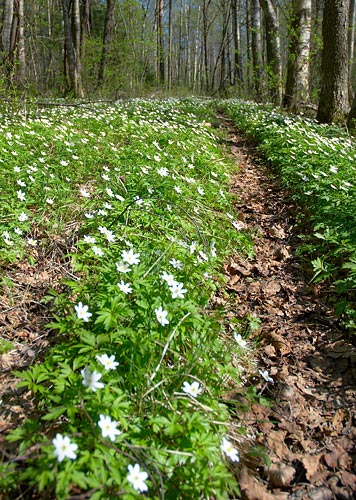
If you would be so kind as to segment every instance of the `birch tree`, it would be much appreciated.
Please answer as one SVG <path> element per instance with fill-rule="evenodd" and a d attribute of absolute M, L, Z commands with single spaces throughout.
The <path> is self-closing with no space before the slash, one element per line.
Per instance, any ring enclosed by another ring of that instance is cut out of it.
<path fill-rule="evenodd" d="M 283 106 L 296 112 L 300 109 L 301 104 L 309 101 L 309 70 L 310 52 L 311 30 L 311 0 L 292 0 L 292 17 L 290 31 L 290 38 L 288 59 L 286 87 L 283 102 Z"/>

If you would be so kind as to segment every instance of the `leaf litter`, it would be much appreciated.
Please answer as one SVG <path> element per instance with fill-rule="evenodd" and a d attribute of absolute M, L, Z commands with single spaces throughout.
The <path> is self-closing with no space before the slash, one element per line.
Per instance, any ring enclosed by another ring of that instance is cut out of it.
<path fill-rule="evenodd" d="M 231 314 L 242 319 L 247 316 L 261 318 L 261 327 L 251 334 L 258 341 L 257 362 L 272 376 L 274 383 L 265 385 L 259 394 L 268 398 L 270 405 L 255 403 L 242 416 L 237 409 L 236 416 L 248 421 L 256 444 L 266 450 L 270 464 L 261 459 L 251 463 L 246 460 L 239 474 L 240 486 L 243 498 L 247 500 L 289 499 L 322 500 L 337 499 L 344 500 L 356 498 L 356 363 L 356 348 L 346 339 L 333 316 L 329 290 L 313 285 L 302 260 L 295 255 L 300 242 L 296 226 L 298 207 L 294 206 L 275 178 L 271 167 L 259 157 L 255 146 L 233 127 L 230 120 L 220 116 L 222 127 L 226 129 L 228 137 L 226 141 L 232 158 L 239 165 L 239 170 L 232 180 L 231 189 L 236 195 L 235 208 L 246 229 L 254 236 L 256 252 L 254 259 L 247 261 L 236 255 L 225 267 Z"/>

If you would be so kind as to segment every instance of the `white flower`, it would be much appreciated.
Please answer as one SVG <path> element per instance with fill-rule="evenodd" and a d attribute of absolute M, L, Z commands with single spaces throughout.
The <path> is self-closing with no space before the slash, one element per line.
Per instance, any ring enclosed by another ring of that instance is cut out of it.
<path fill-rule="evenodd" d="M 18 235 L 22 235 L 23 233 L 23 231 L 19 228 L 16 227 L 14 230 L 14 232 Z"/>
<path fill-rule="evenodd" d="M 18 215 L 18 220 L 21 222 L 27 221 L 29 217 L 28 216 L 25 212 L 21 212 L 19 216 Z"/>
<path fill-rule="evenodd" d="M 80 195 L 85 198 L 90 198 L 91 195 L 90 194 L 86 189 L 82 187 L 80 190 Z"/>
<path fill-rule="evenodd" d="M 92 248 L 93 253 L 98 256 L 101 257 L 104 255 L 104 251 L 99 247 L 95 245 L 93 245 Z"/>
<path fill-rule="evenodd" d="M 70 438 L 66 436 L 62 436 L 61 434 L 57 433 L 56 437 L 54 438 L 52 442 L 55 448 L 54 453 L 60 463 L 64 458 L 75 459 L 77 455 L 76 455 L 75 451 L 76 451 L 78 447 L 76 443 L 71 443 Z"/>
<path fill-rule="evenodd" d="M 132 485 L 134 489 L 138 491 L 143 492 L 148 490 L 148 486 L 146 485 L 145 481 L 148 477 L 148 475 L 145 471 L 141 471 L 140 468 L 139 464 L 135 464 L 134 466 L 130 465 L 128 465 L 128 469 L 129 473 L 127 477 L 127 479 Z"/>
<path fill-rule="evenodd" d="M 227 439 L 224 437 L 223 439 L 220 447 L 223 452 L 234 462 L 239 462 L 239 458 L 238 451 L 237 449 L 233 447 L 232 443 Z"/>
<path fill-rule="evenodd" d="M 196 243 L 194 242 L 192 242 L 189 247 L 189 250 L 192 255 L 195 252 L 196 248 Z"/>
<path fill-rule="evenodd" d="M 108 437 L 111 441 L 115 441 L 116 437 L 117 436 L 121 434 L 121 431 L 117 429 L 118 423 L 117 421 L 112 421 L 110 417 L 111 416 L 105 416 L 101 414 L 100 417 L 100 421 L 99 419 L 98 425 L 101 429 L 103 438 Z"/>
<path fill-rule="evenodd" d="M 119 284 L 118 282 L 117 284 L 118 288 L 125 294 L 132 293 L 133 290 L 132 289 L 129 283 L 124 283 L 122 279 Z"/>
<path fill-rule="evenodd" d="M 202 391 L 202 389 L 197 381 L 193 381 L 191 384 L 186 381 L 185 381 L 182 387 L 183 392 L 184 392 L 194 397 L 197 397 Z"/>
<path fill-rule="evenodd" d="M 187 289 L 183 289 L 184 285 L 183 283 L 178 283 L 178 282 L 169 287 L 172 295 L 172 299 L 177 298 L 184 298 L 185 293 L 187 292 Z"/>
<path fill-rule="evenodd" d="M 105 235 L 107 239 L 108 242 L 110 243 L 115 241 L 116 237 L 114 233 L 110 230 L 106 230 Z"/>
<path fill-rule="evenodd" d="M 139 264 L 140 260 L 139 258 L 140 254 L 138 252 L 136 255 L 131 247 L 129 251 L 127 251 L 123 250 L 121 255 L 123 261 L 131 265 L 134 265 Z"/>
<path fill-rule="evenodd" d="M 232 224 L 235 228 L 235 229 L 240 230 L 245 226 L 242 225 L 244 224 L 239 221 L 234 220 L 233 219 Z"/>
<path fill-rule="evenodd" d="M 260 374 L 265 381 L 268 382 L 274 383 L 274 382 L 273 378 L 270 377 L 268 371 L 266 370 L 263 371 L 260 369 L 258 370 Z"/>
<path fill-rule="evenodd" d="M 52 205 L 53 205 L 54 201 L 53 198 L 47 198 L 46 201 L 47 204 Z"/>
<path fill-rule="evenodd" d="M 26 197 L 25 193 L 21 190 L 18 190 L 17 192 L 17 196 L 20 201 L 24 201 Z"/>
<path fill-rule="evenodd" d="M 20 179 L 19 178 L 16 182 L 19 186 L 24 187 L 26 186 L 26 183 Z"/>
<path fill-rule="evenodd" d="M 82 319 L 84 322 L 88 322 L 90 317 L 92 316 L 92 312 L 91 314 L 88 310 L 88 306 L 87 305 L 83 305 L 82 302 L 79 302 L 78 304 L 74 306 L 78 319 Z"/>
<path fill-rule="evenodd" d="M 158 307 L 160 308 L 155 309 L 155 312 L 157 320 L 162 326 L 169 324 L 169 320 L 167 318 L 168 312 L 162 309 L 162 306 Z"/>
<path fill-rule="evenodd" d="M 183 267 L 183 263 L 179 260 L 172 258 L 169 262 L 172 266 L 173 268 L 178 269 L 182 269 Z"/>
<path fill-rule="evenodd" d="M 64 166 L 68 166 L 69 164 L 69 162 L 64 160 L 60 160 L 60 165 Z"/>
<path fill-rule="evenodd" d="M 94 215 L 88 212 L 84 213 L 84 215 L 87 219 L 91 219 L 94 218 Z"/>
<path fill-rule="evenodd" d="M 85 243 L 94 244 L 96 241 L 95 237 L 91 236 L 85 235 L 83 239 Z"/>
<path fill-rule="evenodd" d="M 129 265 L 123 262 L 123 261 L 119 263 L 115 263 L 117 271 L 123 273 L 127 273 L 131 271 L 131 268 L 129 268 Z"/>
<path fill-rule="evenodd" d="M 159 169 L 158 168 L 157 172 L 160 176 L 165 177 L 169 175 L 169 172 L 167 168 L 164 167 Z"/>
<path fill-rule="evenodd" d="M 174 189 L 178 194 L 181 194 L 182 193 L 182 189 L 178 186 L 174 186 L 173 190 Z"/>
<path fill-rule="evenodd" d="M 101 354 L 103 355 L 97 355 L 96 357 L 101 364 L 103 365 L 106 370 L 109 370 L 116 369 L 116 368 L 119 364 L 119 363 L 115 361 L 115 357 L 116 356 L 112 355 L 110 357 L 106 354 Z"/>
<path fill-rule="evenodd" d="M 82 381 L 83 385 L 89 388 L 95 392 L 96 392 L 97 389 L 100 389 L 104 387 L 104 383 L 100 382 L 99 381 L 103 375 L 94 370 L 92 373 L 89 368 L 90 367 L 86 367 L 80 372 L 81 374 L 83 379 Z"/>
<path fill-rule="evenodd" d="M 200 187 L 197 188 L 198 193 L 202 196 L 205 194 L 204 189 Z"/>
<path fill-rule="evenodd" d="M 177 282 L 172 274 L 169 274 L 165 271 L 164 270 L 161 276 L 161 279 L 167 282 L 168 286 L 173 286 L 178 283 Z"/>
<path fill-rule="evenodd" d="M 27 238 L 27 243 L 29 246 L 33 246 L 33 247 L 37 246 L 37 240 L 36 240 L 32 238 Z"/>
<path fill-rule="evenodd" d="M 236 334 L 238 333 L 234 332 L 234 338 L 236 342 L 240 347 L 245 348 L 247 344 L 247 341 L 242 338 L 241 334 Z"/>

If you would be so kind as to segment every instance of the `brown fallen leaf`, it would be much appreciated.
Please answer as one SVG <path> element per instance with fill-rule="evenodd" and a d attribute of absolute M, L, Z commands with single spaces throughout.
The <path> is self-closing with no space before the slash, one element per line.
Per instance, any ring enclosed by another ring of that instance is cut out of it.
<path fill-rule="evenodd" d="M 266 472 L 269 483 L 272 488 L 276 488 L 285 487 L 290 485 L 294 479 L 296 472 L 295 467 L 289 466 L 282 464 L 272 464 L 270 468 Z"/>
<path fill-rule="evenodd" d="M 352 459 L 348 453 L 346 452 L 344 448 L 337 444 L 330 453 L 324 454 L 323 459 L 327 466 L 332 469 L 340 469 L 338 468 L 346 469 L 350 469 L 352 466 Z"/>
<path fill-rule="evenodd" d="M 266 485 L 255 478 L 251 475 L 246 467 L 243 467 L 241 473 L 239 485 L 244 499 L 249 500 L 287 500 L 289 494 L 280 492 L 280 493 L 274 492 L 273 494 L 268 491 Z"/>
<path fill-rule="evenodd" d="M 317 454 L 319 455 L 306 455 L 301 457 L 300 460 L 304 467 L 306 472 L 306 477 L 311 483 L 313 482 L 313 478 L 319 471 L 321 467 L 320 460 L 322 456 L 322 454 Z"/>
<path fill-rule="evenodd" d="M 348 487 L 352 490 L 350 491 L 356 492 L 356 475 L 350 473 L 346 471 L 340 471 L 339 475 L 341 482 L 344 485 L 342 486 Z"/>

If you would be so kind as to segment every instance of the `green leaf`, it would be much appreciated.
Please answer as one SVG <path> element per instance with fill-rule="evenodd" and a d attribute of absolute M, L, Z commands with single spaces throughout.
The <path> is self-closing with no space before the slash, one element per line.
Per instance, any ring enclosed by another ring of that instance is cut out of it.
<path fill-rule="evenodd" d="M 59 406 L 51 409 L 47 414 L 42 417 L 42 420 L 49 421 L 49 420 L 53 420 L 57 418 L 64 413 L 67 409 L 67 407 L 65 406 Z"/>

